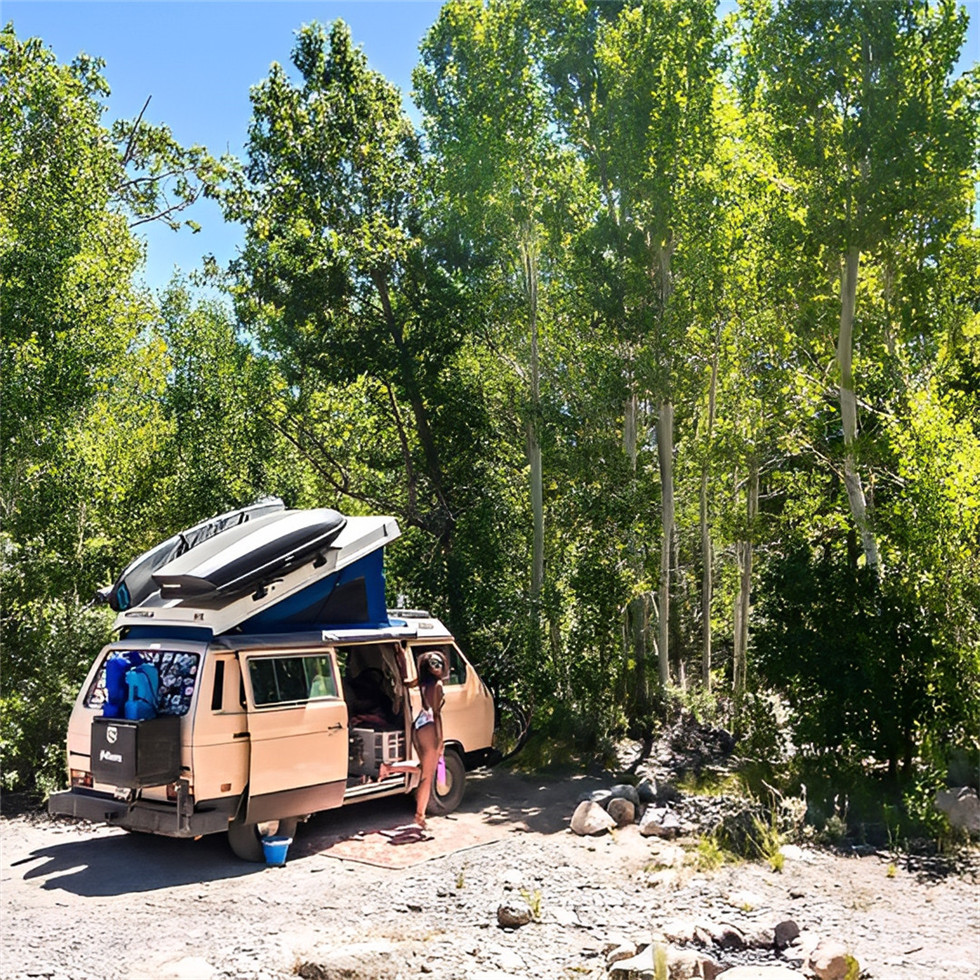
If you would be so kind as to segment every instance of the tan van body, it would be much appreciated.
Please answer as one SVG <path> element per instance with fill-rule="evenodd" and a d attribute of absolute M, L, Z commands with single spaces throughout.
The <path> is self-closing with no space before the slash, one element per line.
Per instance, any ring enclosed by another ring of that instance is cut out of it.
<path fill-rule="evenodd" d="M 195 640 L 193 630 L 174 629 L 194 606 L 183 603 L 180 610 L 156 600 L 119 615 L 117 627 L 154 618 L 157 625 L 140 627 L 105 647 L 93 663 L 70 717 L 67 744 L 70 789 L 50 797 L 49 812 L 172 837 L 193 837 L 227 830 L 234 853 L 249 860 L 262 860 L 261 837 L 271 833 L 291 835 L 299 821 L 318 811 L 413 791 L 418 782 L 411 723 L 421 706 L 418 688 L 404 681 L 417 679 L 417 660 L 426 650 L 440 650 L 448 661 L 443 718 L 447 780 L 441 792 L 434 787 L 430 810 L 444 813 L 457 807 L 462 796 L 466 770 L 493 760 L 494 698 L 441 622 L 425 613 L 391 610 L 381 628 L 328 628 L 244 635 L 231 629 L 220 635 Z M 169 714 L 139 721 L 104 716 L 107 659 L 132 650 L 156 666 L 167 683 Z M 408 764 L 409 771 L 378 779 L 380 762 Z M 288 575 L 276 584 L 286 593 Z"/>

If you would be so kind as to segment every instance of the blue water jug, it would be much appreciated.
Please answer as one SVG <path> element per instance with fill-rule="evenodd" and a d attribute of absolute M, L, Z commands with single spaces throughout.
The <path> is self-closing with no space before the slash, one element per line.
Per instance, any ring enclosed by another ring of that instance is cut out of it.
<path fill-rule="evenodd" d="M 142 657 L 135 651 L 127 651 L 114 654 L 107 660 L 105 668 L 106 680 L 106 700 L 103 706 L 102 714 L 106 717 L 123 717 L 124 709 L 128 696 L 128 688 L 125 677 L 126 673 L 133 667 L 142 663 Z"/>
<path fill-rule="evenodd" d="M 142 663 L 126 671 L 125 678 L 128 691 L 124 709 L 124 718 L 131 720 L 139 720 L 157 717 L 157 700 L 159 688 L 159 674 L 154 664 Z"/>

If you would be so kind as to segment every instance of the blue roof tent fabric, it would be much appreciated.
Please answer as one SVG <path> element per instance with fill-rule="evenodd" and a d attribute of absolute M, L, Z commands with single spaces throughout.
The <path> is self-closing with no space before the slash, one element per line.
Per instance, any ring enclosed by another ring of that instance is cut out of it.
<path fill-rule="evenodd" d="M 256 634 L 295 631 L 325 626 L 342 627 L 384 628 L 389 626 L 385 595 L 385 584 L 383 568 L 383 548 L 379 548 L 343 569 L 315 583 L 245 621 L 240 626 L 240 632 L 247 634 Z"/>

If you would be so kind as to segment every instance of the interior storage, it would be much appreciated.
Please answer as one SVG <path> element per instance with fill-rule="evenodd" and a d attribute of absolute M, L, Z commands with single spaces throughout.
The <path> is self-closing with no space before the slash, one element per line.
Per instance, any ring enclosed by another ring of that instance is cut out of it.
<path fill-rule="evenodd" d="M 402 680 L 405 668 L 404 653 L 398 643 L 376 643 L 338 647 L 337 652 L 349 722 L 349 782 L 354 784 L 377 779 L 381 762 L 393 764 L 407 759 L 406 731 L 406 692 Z"/>

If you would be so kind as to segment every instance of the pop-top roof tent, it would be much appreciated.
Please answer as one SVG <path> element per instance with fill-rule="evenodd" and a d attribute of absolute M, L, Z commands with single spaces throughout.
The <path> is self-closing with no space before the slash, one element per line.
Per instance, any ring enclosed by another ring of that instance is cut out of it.
<path fill-rule="evenodd" d="M 177 630 L 207 631 L 216 636 L 232 630 L 244 634 L 290 632 L 322 628 L 380 629 L 390 627 L 385 598 L 383 548 L 401 535 L 393 517 L 348 517 L 326 508 L 307 510 L 272 510 L 218 531 L 151 572 L 154 591 L 137 604 L 118 613 L 114 628 L 144 633 Z M 153 549 L 129 565 L 130 570 L 158 550 Z"/>

